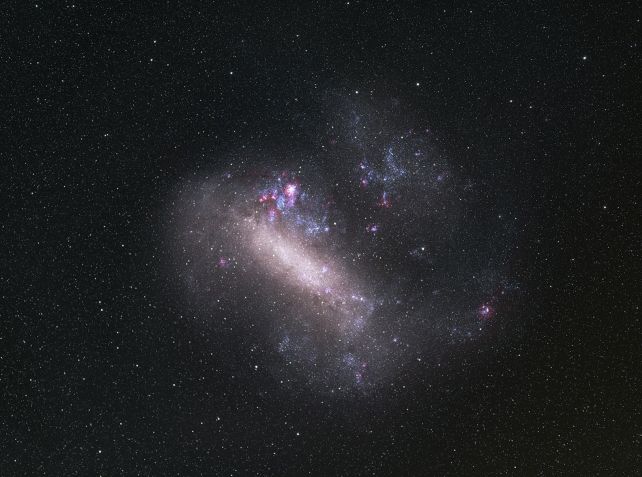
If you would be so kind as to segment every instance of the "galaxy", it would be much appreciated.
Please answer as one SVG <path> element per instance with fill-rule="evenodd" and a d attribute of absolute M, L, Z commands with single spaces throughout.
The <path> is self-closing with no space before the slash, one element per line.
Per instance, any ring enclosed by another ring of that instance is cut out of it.
<path fill-rule="evenodd" d="M 355 100 L 332 93 L 330 107 L 319 108 L 330 112 L 326 122 L 332 132 L 307 131 L 318 141 L 300 146 L 298 156 L 284 160 L 269 151 L 260 158 L 245 158 L 243 166 L 213 171 L 179 186 L 180 192 L 168 214 L 173 218 L 169 232 L 176 256 L 175 273 L 183 279 L 185 294 L 213 310 L 219 307 L 223 296 L 227 307 L 237 307 L 251 295 L 252 310 L 261 312 L 247 321 L 263 330 L 266 345 L 280 356 L 273 365 L 276 377 L 283 375 L 321 393 L 364 393 L 388 383 L 403 366 L 412 360 L 436 363 L 452 344 L 479 340 L 496 318 L 496 310 L 519 298 L 520 284 L 510 273 L 510 253 L 519 243 L 519 234 L 511 234 L 491 250 L 483 247 L 484 241 L 477 241 L 472 249 L 460 247 L 462 237 L 480 225 L 464 218 L 478 207 L 469 177 L 458 176 L 426 127 L 409 124 L 407 105 Z"/>
<path fill-rule="evenodd" d="M 640 156 L 640 8 L 636 2 L 588 2 L 299 1 L 10 2 L 4 7 L 0 51 L 4 66 L 1 110 L 3 199 L 0 226 L 0 476 L 219 476 L 223 477 L 634 476 L 642 469 L 640 354 Z"/>

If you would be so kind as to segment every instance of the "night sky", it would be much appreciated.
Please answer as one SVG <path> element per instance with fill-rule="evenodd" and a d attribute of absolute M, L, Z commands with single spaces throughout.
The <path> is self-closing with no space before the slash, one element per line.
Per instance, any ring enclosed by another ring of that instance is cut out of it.
<path fill-rule="evenodd" d="M 350 2 L 142 3 L 22 2 L 5 9 L 1 19 L 3 178 L 0 357 L 0 475 L 214 475 L 219 476 L 636 475 L 641 469 L 640 354 L 640 11 L 635 2 L 465 2 Z"/>

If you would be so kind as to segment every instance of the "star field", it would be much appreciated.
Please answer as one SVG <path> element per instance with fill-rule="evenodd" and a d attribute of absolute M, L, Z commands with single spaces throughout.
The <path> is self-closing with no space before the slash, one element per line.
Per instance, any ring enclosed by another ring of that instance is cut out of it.
<path fill-rule="evenodd" d="M 350 2 L 125 4 L 120 2 L 21 2 L 5 7 L 1 48 L 3 61 L 2 144 L 3 182 L 0 360 L 2 386 L 0 475 L 219 475 L 223 476 L 636 475 L 640 468 L 639 339 L 640 226 L 639 133 L 640 12 L 636 3 L 380 3 Z"/>

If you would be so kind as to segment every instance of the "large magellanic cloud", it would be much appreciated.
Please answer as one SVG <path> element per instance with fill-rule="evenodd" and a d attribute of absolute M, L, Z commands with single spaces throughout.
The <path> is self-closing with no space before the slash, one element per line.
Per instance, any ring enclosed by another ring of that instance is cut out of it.
<path fill-rule="evenodd" d="M 343 390 L 368 390 L 391 378 L 406 362 L 427 360 L 447 350 L 449 343 L 475 339 L 495 317 L 503 295 L 513 287 L 505 276 L 507 243 L 488 244 L 483 227 L 471 220 L 480 204 L 475 199 L 469 177 L 460 176 L 446 156 L 437 149 L 427 128 L 407 125 L 400 114 L 374 104 L 345 103 L 326 121 L 318 120 L 312 140 L 286 159 L 279 151 L 270 152 L 268 147 L 254 157 L 247 156 L 180 185 L 180 193 L 171 210 L 176 272 L 190 297 L 212 305 L 208 311 L 215 315 L 222 301 L 238 310 L 252 303 L 243 313 L 249 323 L 260 323 L 266 345 L 282 358 L 280 373 L 292 373 L 315 389 L 331 392 Z"/>

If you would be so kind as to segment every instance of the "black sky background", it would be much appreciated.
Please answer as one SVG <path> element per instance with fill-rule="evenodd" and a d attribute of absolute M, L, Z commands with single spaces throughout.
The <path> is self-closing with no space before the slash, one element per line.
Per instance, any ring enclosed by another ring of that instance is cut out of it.
<path fill-rule="evenodd" d="M 640 213 L 639 205 L 640 11 L 634 2 L 603 3 L 465 2 L 368 3 L 346 2 L 275 4 L 268 2 L 189 4 L 54 3 L 20 2 L 3 13 L 0 47 L 3 65 L 2 122 L 5 209 L 3 213 L 1 370 L 2 475 L 635 475 L 640 465 L 639 353 Z M 200 311 L 176 289 L 166 263 L 164 215 L 177 182 L 219 166 L 216 162 L 244 148 L 283 147 L 306 140 L 301 121 L 328 90 L 351 94 L 357 90 L 403 101 L 431 127 L 438 144 L 463 175 L 474 178 L 488 222 L 519 219 L 512 271 L 522 284 L 514 312 L 475 350 L 451 351 L 438 369 L 406 368 L 385 391 L 355 403 L 328 400 L 305 390 L 279 390 L 268 375 L 251 374 L 241 346 L 261 341 L 251 333 L 213 339 L 186 319 Z M 211 344 L 228 338 L 233 345 L 223 350 Z"/>

